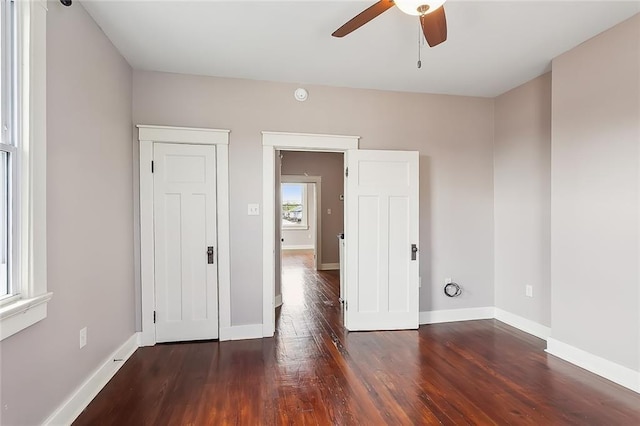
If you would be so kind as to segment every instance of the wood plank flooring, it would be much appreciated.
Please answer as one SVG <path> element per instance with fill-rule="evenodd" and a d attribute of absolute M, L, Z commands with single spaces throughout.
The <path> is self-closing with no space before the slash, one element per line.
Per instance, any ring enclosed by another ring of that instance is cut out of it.
<path fill-rule="evenodd" d="M 247 341 L 164 344 L 138 349 L 77 420 L 74 425 L 412 425 L 424 424 L 465 425 L 640 425 L 640 395 L 623 388 L 545 353 L 545 342 L 494 320 L 428 325 L 414 331 L 348 333 L 342 327 L 342 313 L 338 298 L 338 271 L 315 272 L 309 252 L 286 252 L 283 261 L 283 306 L 277 311 L 277 332 L 274 338 Z"/>

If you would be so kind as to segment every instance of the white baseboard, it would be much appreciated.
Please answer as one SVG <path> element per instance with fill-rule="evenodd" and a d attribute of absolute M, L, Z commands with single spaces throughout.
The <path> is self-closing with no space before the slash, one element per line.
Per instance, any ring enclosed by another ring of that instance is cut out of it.
<path fill-rule="evenodd" d="M 155 326 L 153 329 L 146 332 L 139 332 L 138 334 L 139 336 L 138 341 L 139 347 L 153 346 L 156 344 L 155 335 Z"/>
<path fill-rule="evenodd" d="M 219 341 L 223 341 L 236 340 L 241 340 L 263 338 L 263 324 L 251 324 L 249 325 L 233 326 L 220 329 Z"/>
<path fill-rule="evenodd" d="M 108 357 L 45 421 L 43 425 L 70 425 L 90 403 L 93 399 L 103 388 L 135 351 L 138 347 L 139 333 L 135 333 L 119 348 Z"/>
<path fill-rule="evenodd" d="M 282 301 L 282 294 L 278 294 L 280 295 L 276 295 L 274 301 L 274 305 L 276 308 L 281 306 L 283 302 Z"/>
<path fill-rule="evenodd" d="M 314 245 L 288 245 L 286 246 L 284 245 L 280 247 L 283 250 L 310 250 L 314 249 Z"/>
<path fill-rule="evenodd" d="M 428 311 L 419 313 L 419 325 L 429 324 L 451 322 L 486 319 L 494 319 L 494 307 L 481 307 L 479 308 L 453 309 L 449 310 Z"/>
<path fill-rule="evenodd" d="M 495 319 L 507 324 L 520 330 L 544 340 L 547 340 L 551 333 L 551 329 L 541 324 L 503 310 L 499 308 L 495 308 Z"/>
<path fill-rule="evenodd" d="M 548 338 L 546 352 L 580 367 L 586 370 L 634 391 L 640 393 L 640 372 L 631 369 L 595 355 L 552 338 Z"/>
<path fill-rule="evenodd" d="M 323 271 L 334 270 L 339 270 L 340 268 L 340 264 L 338 263 L 322 263 L 318 269 L 319 270 Z"/>

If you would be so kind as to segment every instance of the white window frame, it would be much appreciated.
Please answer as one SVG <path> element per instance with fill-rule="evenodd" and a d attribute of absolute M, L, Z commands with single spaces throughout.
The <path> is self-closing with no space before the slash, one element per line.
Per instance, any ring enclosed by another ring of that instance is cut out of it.
<path fill-rule="evenodd" d="M 16 15 L 17 76 L 15 134 L 18 139 L 17 156 L 17 193 L 13 194 L 12 200 L 17 206 L 14 222 L 16 226 L 11 238 L 16 247 L 15 256 L 17 278 L 12 289 L 13 296 L 0 306 L 0 341 L 38 322 L 47 317 L 47 303 L 53 295 L 47 291 L 46 242 L 46 19 L 47 5 L 45 0 L 15 1 Z"/>
<path fill-rule="evenodd" d="M 322 222 L 321 218 L 322 206 L 322 176 L 296 175 L 280 175 L 280 183 L 305 183 L 309 189 L 312 184 L 315 187 L 312 194 L 313 200 L 313 206 L 315 211 L 313 214 L 314 221 L 312 222 L 315 227 L 314 250 L 316 254 L 322 253 Z M 315 266 L 316 270 L 322 270 L 322 255 L 315 255 Z M 280 249 L 283 247 L 279 244 Z"/>
<path fill-rule="evenodd" d="M 3 282 L 6 278 L 7 293 L 0 296 L 0 306 L 10 303 L 18 298 L 12 293 L 12 283 L 17 282 L 17 266 L 14 251 L 18 249 L 10 236 L 17 232 L 17 200 L 12 200 L 12 194 L 16 193 L 18 179 L 17 168 L 17 149 L 15 145 L 14 128 L 14 99 L 15 61 L 12 57 L 16 54 L 14 46 L 15 37 L 13 34 L 15 26 L 14 22 L 14 15 L 11 10 L 13 3 L 6 0 L 1 0 L 2 16 L 1 28 L 2 36 L 2 75 L 2 91 L 2 122 L 0 123 L 2 135 L 2 143 L 0 143 L 0 154 L 5 153 L 7 160 L 5 181 L 6 187 L 2 191 L 4 200 L 0 200 L 2 204 L 7 203 L 5 219 L 6 223 L 0 225 L 7 228 L 2 232 L 6 232 L 5 241 L 7 246 L 0 249 L 6 252 L 6 265 L 0 272 L 3 276 Z M 12 16 L 7 16 L 10 12 Z"/>
<path fill-rule="evenodd" d="M 303 182 L 281 181 L 281 192 L 284 185 L 298 185 L 302 187 L 302 218 L 300 223 L 294 224 L 284 223 L 286 222 L 282 221 L 282 229 L 287 230 L 304 230 L 309 229 L 308 216 L 309 211 L 308 204 L 308 184 Z M 284 203 L 283 199 L 282 206 Z"/>

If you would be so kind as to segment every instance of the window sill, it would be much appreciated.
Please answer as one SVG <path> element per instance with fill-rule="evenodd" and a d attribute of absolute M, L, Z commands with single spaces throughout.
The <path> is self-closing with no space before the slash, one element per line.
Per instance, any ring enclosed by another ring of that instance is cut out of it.
<path fill-rule="evenodd" d="M 39 296 L 27 299 L 21 299 L 0 308 L 0 341 L 11 336 L 47 317 L 47 302 L 52 298 L 53 294 L 49 292 Z"/>
<path fill-rule="evenodd" d="M 306 225 L 283 225 L 282 229 L 285 230 L 308 230 L 310 226 Z"/>

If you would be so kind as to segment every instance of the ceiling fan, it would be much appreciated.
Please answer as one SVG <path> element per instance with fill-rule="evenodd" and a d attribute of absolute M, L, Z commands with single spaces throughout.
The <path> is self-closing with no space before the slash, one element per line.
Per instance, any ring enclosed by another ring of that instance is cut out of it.
<path fill-rule="evenodd" d="M 444 7 L 445 0 L 380 0 L 350 20 L 334 32 L 331 36 L 338 37 L 343 37 L 364 25 L 395 5 L 402 11 L 407 14 L 419 17 L 423 33 L 429 46 L 433 47 L 443 42 L 447 39 L 447 28 Z"/>

